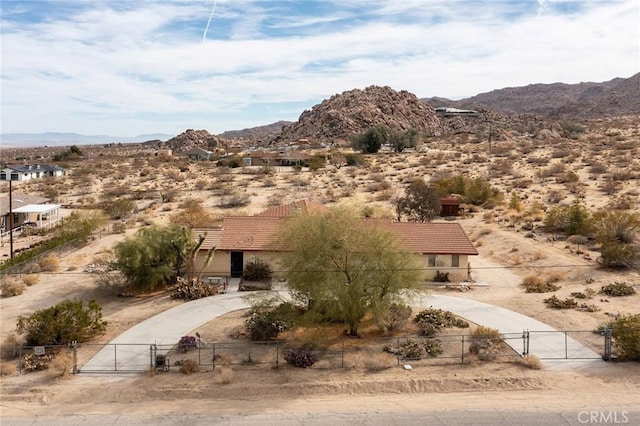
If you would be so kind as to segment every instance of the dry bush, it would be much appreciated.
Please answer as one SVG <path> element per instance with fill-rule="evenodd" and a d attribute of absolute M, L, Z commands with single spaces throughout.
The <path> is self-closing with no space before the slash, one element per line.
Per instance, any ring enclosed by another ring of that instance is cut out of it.
<path fill-rule="evenodd" d="M 55 254 L 51 253 L 41 259 L 37 262 L 40 268 L 40 271 L 45 272 L 55 272 L 59 270 L 59 259 Z"/>
<path fill-rule="evenodd" d="M 0 359 L 5 360 L 12 360 L 18 357 L 20 352 L 19 349 L 24 343 L 22 339 L 18 337 L 15 333 L 10 333 L 4 340 L 0 346 Z"/>
<path fill-rule="evenodd" d="M 537 370 L 544 368 L 544 366 L 542 362 L 536 355 L 531 354 L 519 359 L 518 360 L 518 364 L 519 364 L 530 369 Z"/>
<path fill-rule="evenodd" d="M 30 275 L 26 275 L 22 278 L 22 282 L 27 286 L 31 286 L 37 284 L 39 281 L 39 276 L 34 274 L 28 274 Z"/>
<path fill-rule="evenodd" d="M 18 371 L 17 365 L 16 363 L 12 363 L 2 362 L 4 363 L 0 363 L 0 377 L 7 376 L 11 376 L 16 375 Z"/>
<path fill-rule="evenodd" d="M 26 284 L 10 279 L 8 279 L 0 285 L 0 297 L 12 297 L 17 296 L 23 294 L 26 288 Z"/>
<path fill-rule="evenodd" d="M 533 253 L 533 260 L 541 260 L 546 258 L 548 256 L 542 251 L 538 250 Z"/>
<path fill-rule="evenodd" d="M 225 364 L 221 366 L 216 366 L 214 372 L 214 379 L 215 383 L 220 384 L 228 384 L 232 382 L 234 374 L 234 372 L 229 364 Z"/>
<path fill-rule="evenodd" d="M 524 286 L 527 293 L 543 293 L 555 291 L 559 289 L 560 287 L 553 284 L 536 275 L 529 275 L 523 279 L 521 284 Z"/>
<path fill-rule="evenodd" d="M 549 272 L 548 273 L 546 279 L 547 284 L 548 283 L 555 283 L 561 281 L 565 278 L 565 274 L 561 271 L 554 270 Z"/>
<path fill-rule="evenodd" d="M 69 350 L 64 350 L 56 354 L 52 361 L 48 364 L 48 371 L 53 377 L 58 378 L 69 378 L 73 373 L 73 357 Z"/>
<path fill-rule="evenodd" d="M 390 358 L 389 354 L 369 354 L 366 358 L 363 363 L 365 369 L 369 372 L 377 372 L 385 370 L 389 368 L 394 365 L 395 358 Z"/>
<path fill-rule="evenodd" d="M 184 374 L 191 374 L 200 371 L 200 367 L 196 361 L 192 359 L 185 359 L 182 363 L 182 364 L 179 371 Z"/>

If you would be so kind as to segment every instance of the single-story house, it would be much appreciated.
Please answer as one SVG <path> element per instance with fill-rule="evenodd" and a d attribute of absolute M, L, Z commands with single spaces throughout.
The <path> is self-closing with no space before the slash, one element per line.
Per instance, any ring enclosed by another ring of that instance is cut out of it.
<path fill-rule="evenodd" d="M 297 150 L 265 151 L 261 150 L 247 153 L 242 156 L 243 160 L 243 165 L 248 166 L 262 166 L 266 165 L 271 166 L 307 166 L 308 162 L 311 157 L 310 155 Z"/>
<path fill-rule="evenodd" d="M 25 181 L 34 179 L 38 179 L 46 177 L 58 177 L 64 175 L 64 169 L 61 167 L 56 165 L 38 164 L 33 164 L 31 165 L 11 165 L 6 167 L 0 171 L 0 181 Z"/>
<path fill-rule="evenodd" d="M 210 160 L 214 153 L 210 151 L 200 148 L 193 148 L 183 153 L 189 160 L 200 161 L 206 161 Z"/>
<path fill-rule="evenodd" d="M 460 212 L 460 199 L 452 196 L 453 197 L 440 198 L 439 202 L 441 206 L 440 217 L 446 217 L 459 216 Z"/>
<path fill-rule="evenodd" d="M 12 192 L 11 209 L 13 216 L 13 225 L 14 229 L 28 223 L 32 223 L 39 227 L 48 227 L 53 226 L 59 222 L 60 218 L 60 205 L 56 204 L 46 204 L 49 199 L 18 192 Z M 9 194 L 3 194 L 0 197 L 0 232 L 4 234 L 9 232 Z"/>
<path fill-rule="evenodd" d="M 196 260 L 196 269 L 203 269 L 203 276 L 241 277 L 246 263 L 259 258 L 273 265 L 277 265 L 279 256 L 286 248 L 277 243 L 277 236 L 289 217 L 296 214 L 320 213 L 329 210 L 325 206 L 305 200 L 269 209 L 255 216 L 228 216 L 223 219 L 222 227 L 218 229 L 202 229 L 194 230 L 196 235 L 204 235 L 205 239 Z M 437 271 L 457 274 L 464 278 L 468 275 L 469 257 L 479 254 L 460 225 L 454 222 L 438 223 L 397 222 L 387 219 L 362 219 L 386 229 L 397 235 L 403 248 L 418 255 L 422 258 L 429 279 L 434 277 Z M 209 265 L 203 266 L 207 251 L 215 247 L 215 255 Z"/>

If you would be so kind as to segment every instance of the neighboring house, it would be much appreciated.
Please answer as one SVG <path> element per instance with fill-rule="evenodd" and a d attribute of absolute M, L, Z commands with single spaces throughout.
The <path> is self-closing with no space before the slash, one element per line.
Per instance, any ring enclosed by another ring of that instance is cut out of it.
<path fill-rule="evenodd" d="M 38 179 L 48 177 L 58 177 L 64 175 L 64 168 L 55 165 L 39 164 L 34 164 L 32 165 L 14 165 L 8 166 L 1 170 L 0 171 L 0 181 L 26 181 L 34 179 Z"/>
<path fill-rule="evenodd" d="M 210 151 L 200 148 L 193 148 L 182 153 L 187 156 L 189 160 L 200 161 L 206 161 L 210 160 L 214 153 Z"/>
<path fill-rule="evenodd" d="M 459 216 L 460 212 L 460 200 L 456 197 L 446 197 L 439 200 L 441 207 L 440 217 L 446 217 Z"/>
<path fill-rule="evenodd" d="M 59 222 L 60 218 L 60 205 L 56 204 L 45 204 L 48 200 L 47 198 L 39 197 L 17 192 L 12 192 L 11 210 L 13 214 L 13 225 L 14 229 L 28 223 L 32 223 L 40 227 L 48 227 L 53 226 Z M 3 194 L 0 197 L 0 232 L 4 234 L 9 232 L 9 194 Z"/>
<path fill-rule="evenodd" d="M 255 216 L 229 216 L 224 218 L 221 229 L 195 230 L 196 235 L 206 235 L 196 262 L 197 268 L 202 269 L 205 276 L 240 277 L 247 262 L 259 258 L 273 265 L 277 264 L 280 254 L 286 250 L 286 244 L 278 240 L 278 236 L 288 217 L 297 214 L 310 214 L 328 211 L 326 206 L 304 200 L 270 209 Z M 464 279 L 468 274 L 469 256 L 479 255 L 460 225 L 456 223 L 436 223 L 396 222 L 386 219 L 362 219 L 373 225 L 377 225 L 396 234 L 403 248 L 420 256 L 424 262 L 424 267 L 428 270 L 427 279 L 432 279 L 437 271 L 456 273 Z M 213 260 L 207 267 L 203 265 L 206 254 L 212 247 L 217 247 Z"/>
<path fill-rule="evenodd" d="M 284 150 L 280 151 L 256 151 L 247 153 L 242 156 L 243 160 L 243 165 L 248 166 L 262 166 L 266 165 L 271 166 L 308 166 L 308 163 L 311 156 L 298 150 Z"/>

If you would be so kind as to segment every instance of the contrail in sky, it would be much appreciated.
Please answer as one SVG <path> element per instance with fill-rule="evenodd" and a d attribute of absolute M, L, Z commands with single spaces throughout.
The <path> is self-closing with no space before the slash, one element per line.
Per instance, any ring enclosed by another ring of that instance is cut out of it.
<path fill-rule="evenodd" d="M 206 39 L 207 33 L 211 22 L 215 12 L 217 1 L 218 0 L 214 0 L 214 2 L 212 10 L 210 15 L 203 35 L 202 42 L 204 44 Z"/>

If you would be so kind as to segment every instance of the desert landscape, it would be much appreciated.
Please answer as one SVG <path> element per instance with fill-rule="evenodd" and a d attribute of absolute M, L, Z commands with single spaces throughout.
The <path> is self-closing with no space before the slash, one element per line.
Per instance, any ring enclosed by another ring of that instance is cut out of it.
<path fill-rule="evenodd" d="M 471 279 L 486 284 L 461 292 L 458 286 L 425 286 L 426 291 L 481 301 L 522 313 L 560 330 L 590 331 L 619 317 L 639 314 L 640 293 L 620 298 L 598 293 L 602 287 L 616 282 L 640 290 L 639 269 L 603 267 L 599 243 L 595 237 L 569 235 L 550 226 L 548 216 L 558 206 L 580 205 L 591 214 L 601 211 L 637 212 L 640 200 L 640 116 L 627 114 L 604 116 L 594 106 L 590 116 L 546 116 L 500 112 L 483 107 L 479 116 L 441 116 L 414 95 L 389 88 L 371 87 L 337 95 L 301 115 L 299 122 L 235 133 L 231 137 L 190 129 L 170 140 L 131 144 L 80 145 L 81 154 L 54 161 L 66 170 L 66 176 L 16 183 L 12 190 L 40 196 L 63 205 L 63 215 L 103 207 L 111 217 L 82 246 L 56 253 L 54 270 L 42 271 L 34 263 L 3 271 L 3 285 L 21 288 L 17 295 L 0 299 L 2 345 L 20 341 L 15 332 L 17 318 L 69 298 L 99 301 L 108 329 L 92 342 L 106 343 L 137 323 L 186 302 L 170 298 L 170 290 L 121 298 L 97 284 L 91 267 L 111 257 L 114 244 L 144 227 L 180 222 L 192 227 L 215 228 L 226 215 L 253 215 L 267 208 L 305 199 L 329 206 L 346 205 L 365 216 L 396 219 L 395 202 L 415 178 L 433 185 L 460 177 L 485 179 L 494 195 L 480 204 L 463 198 L 463 214 L 452 219 L 461 225 L 480 254 L 471 258 Z M 67 375 L 60 379 L 53 370 L 18 375 L 15 360 L 2 360 L 2 415 L 12 417 L 118 413 L 172 414 L 188 410 L 193 414 L 212 412 L 255 414 L 329 410 L 336 413 L 358 404 L 369 409 L 380 404 L 381 410 L 453 409 L 561 410 L 636 410 L 640 388 L 640 365 L 636 362 L 613 362 L 594 370 L 539 370 L 517 360 L 441 365 L 422 365 L 409 372 L 399 367 L 376 369 L 361 360 L 340 369 L 274 369 L 249 366 L 228 367 L 224 377 L 220 369 L 185 375 L 178 373 L 124 376 Z M 400 152 L 387 145 L 375 153 L 361 154 L 350 146 L 351 137 L 367 130 L 369 123 L 382 123 L 397 130 L 418 129 L 420 144 Z M 2 148 L 3 162 L 51 162 L 69 147 Z M 245 322 L 243 310 L 218 318 L 199 330 L 208 341 L 224 341 Z M 306 160 L 295 165 L 243 163 L 242 159 L 254 157 L 273 153 Z M 543 301 L 553 295 L 560 299 L 575 298 L 578 293 L 586 295 L 576 309 L 551 309 Z M 13 249 L 20 252 L 48 235 L 15 235 Z M 543 293 L 526 293 L 523 282 L 534 277 L 556 289 Z M 189 161 L 183 154 L 194 148 L 211 149 L 213 156 L 209 161 Z M 124 199 L 131 201 L 131 208 L 115 211 L 106 209 Z M 576 335 L 587 347 L 595 342 L 588 333 Z M 1 252 L 4 260 L 9 256 L 9 242 L 3 237 Z M 476 104 L 459 102 L 455 107 L 477 108 Z"/>

